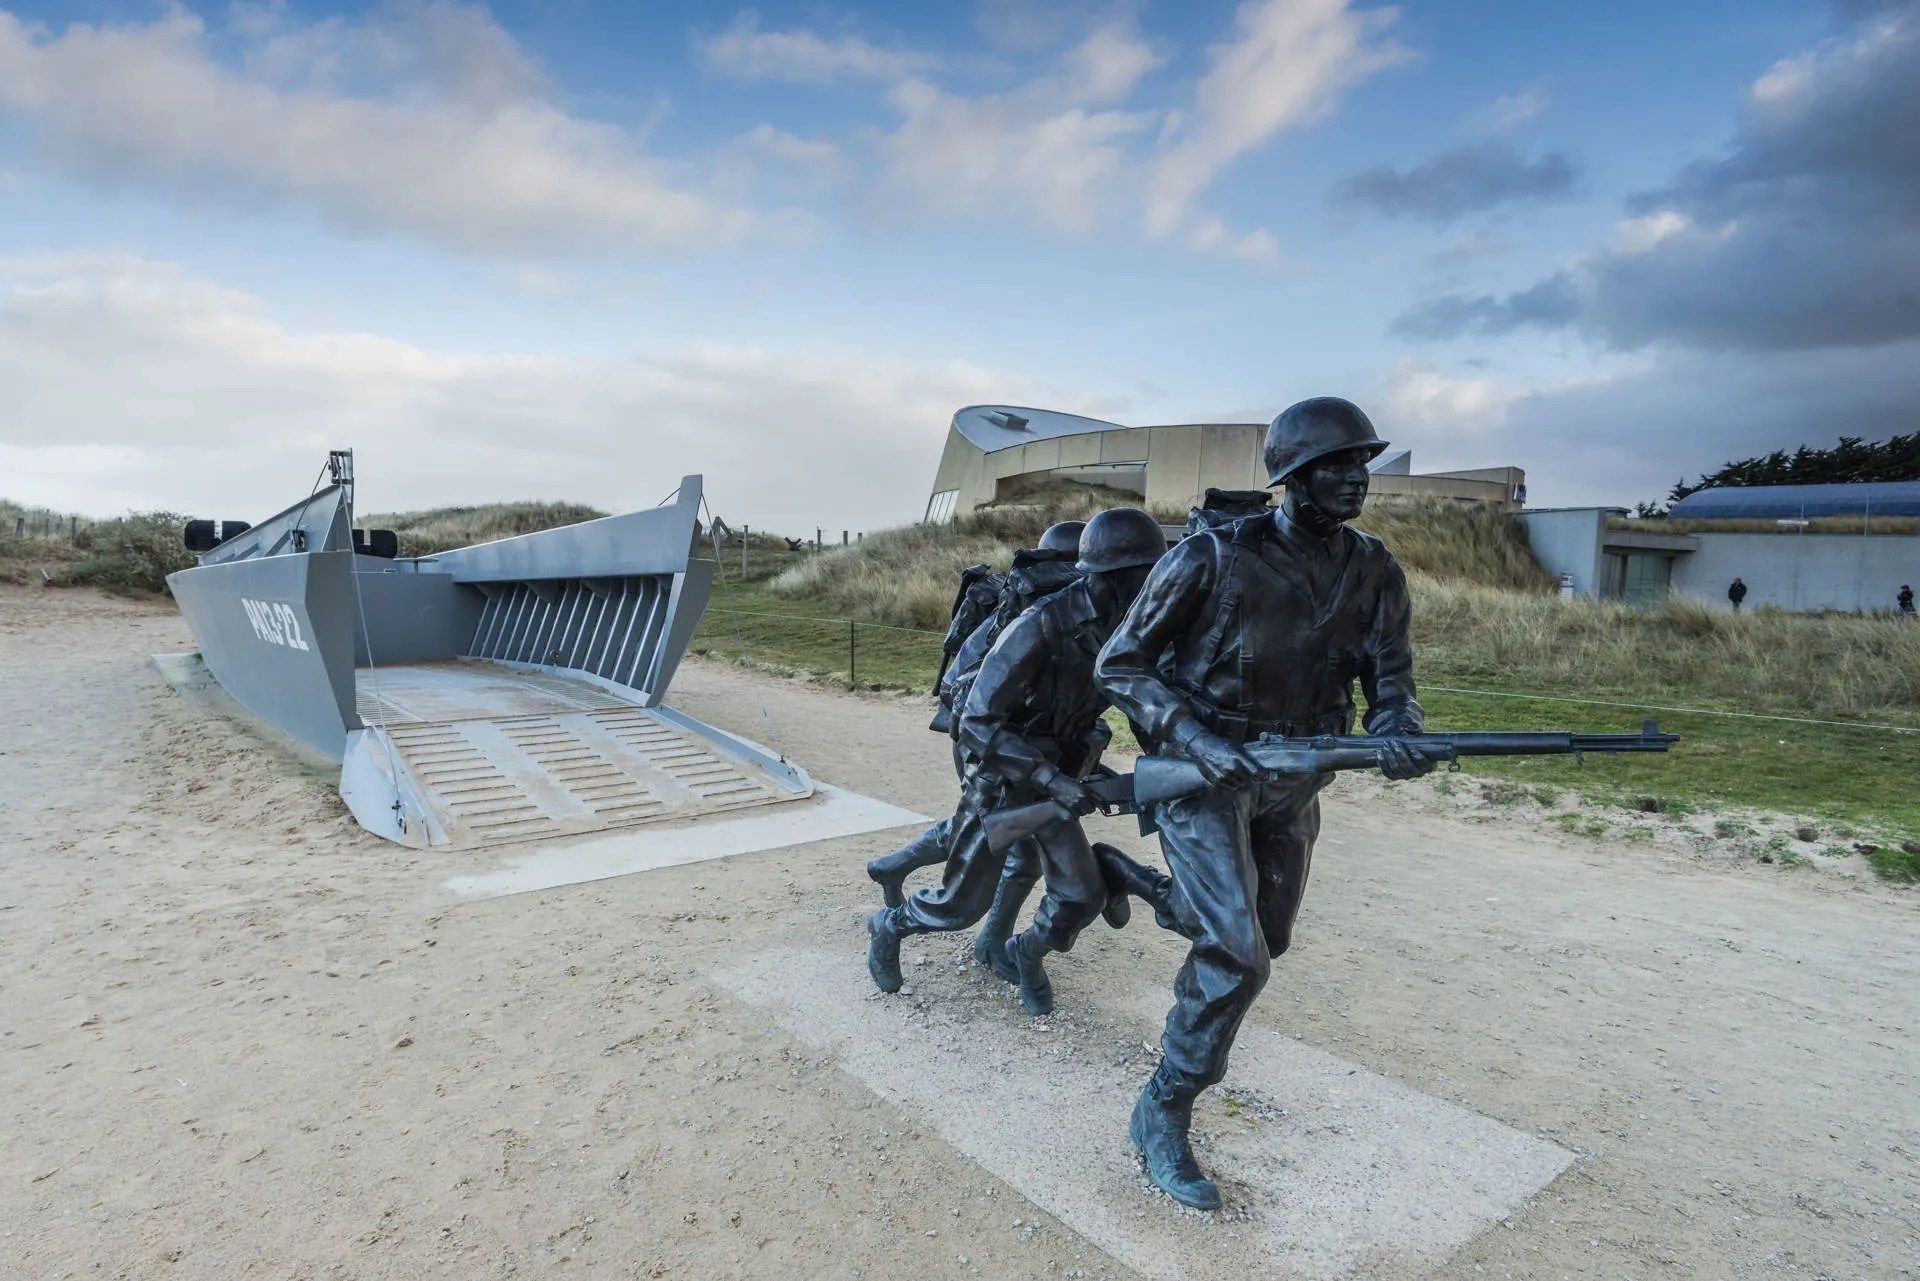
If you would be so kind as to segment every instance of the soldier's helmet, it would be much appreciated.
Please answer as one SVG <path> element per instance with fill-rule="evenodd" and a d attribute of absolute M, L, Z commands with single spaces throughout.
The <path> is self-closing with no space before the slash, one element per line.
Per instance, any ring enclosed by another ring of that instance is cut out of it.
<path fill-rule="evenodd" d="M 1135 566 L 1152 565 L 1167 551 L 1166 536 L 1158 523 L 1144 511 L 1132 508 L 1114 508 L 1097 513 L 1087 524 L 1080 541 L 1080 559 L 1075 567 L 1082 573 L 1106 572 Z"/>
<path fill-rule="evenodd" d="M 1281 485 L 1287 477 L 1313 461 L 1330 454 L 1356 448 L 1367 448 L 1371 459 L 1387 448 L 1389 443 L 1379 438 L 1367 415 L 1349 400 L 1333 397 L 1317 397 L 1301 401 L 1284 410 L 1270 424 L 1265 441 L 1264 458 L 1270 476 L 1269 487 Z"/>
<path fill-rule="evenodd" d="M 1077 554 L 1086 522 L 1072 520 L 1059 522 L 1049 527 L 1042 535 L 1038 544 L 1038 550 Z"/>

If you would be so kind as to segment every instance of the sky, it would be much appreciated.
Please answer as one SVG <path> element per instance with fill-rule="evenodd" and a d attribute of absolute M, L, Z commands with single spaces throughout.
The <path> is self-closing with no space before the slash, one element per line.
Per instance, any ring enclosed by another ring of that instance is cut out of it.
<path fill-rule="evenodd" d="M 517 499 L 572 499 L 616 511 L 651 506 L 692 472 L 726 520 L 786 531 L 884 528 L 920 517 L 953 410 L 977 402 L 1038 405 L 1134 424 L 1264 420 L 1308 395 L 1353 398 L 1420 469 L 1522 465 L 1533 505 L 1632 504 L 1753 452 L 1920 429 L 1920 7 L 1912 0 L 1620 0 L 1604 5 L 1482 0 L 1192 2 L 984 0 L 946 5 L 531 3 L 0 3 L 0 497 L 100 516 L 138 508 L 253 520 L 301 497 L 331 447 L 355 449 L 363 511 Z"/>

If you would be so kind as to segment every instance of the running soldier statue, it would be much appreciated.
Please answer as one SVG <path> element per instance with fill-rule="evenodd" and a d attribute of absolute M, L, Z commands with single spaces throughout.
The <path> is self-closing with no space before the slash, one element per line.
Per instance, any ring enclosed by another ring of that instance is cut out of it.
<path fill-rule="evenodd" d="M 1101 718 L 1109 702 L 1093 680 L 1095 658 L 1167 545 L 1154 519 L 1136 509 L 1113 509 L 1092 517 L 1081 536 L 1078 581 L 1024 612 L 1009 625 L 982 660 L 961 708 L 959 738 L 967 762 L 961 800 L 951 822 L 949 851 L 941 888 L 917 892 L 899 906 L 883 908 L 869 919 L 869 970 L 881 991 L 898 991 L 900 940 L 914 934 L 965 929 L 981 918 L 995 894 L 1008 858 L 991 850 L 982 822 L 988 814 L 1050 799 L 1079 817 L 1098 807 L 1080 780 L 1092 767 L 1109 734 Z M 1081 929 L 1108 908 L 1108 881 L 1075 816 L 1035 835 L 1048 887 L 1031 928 L 989 959 L 997 971 L 1019 984 L 1023 1004 L 1035 1014 L 1051 1010 L 1051 989 L 1041 960 L 1047 951 L 1068 950 Z"/>
<path fill-rule="evenodd" d="M 1195 761 L 1210 786 L 1206 792 L 1153 807 L 1173 885 L 1169 905 L 1177 930 L 1191 941 L 1162 1038 L 1163 1060 L 1136 1103 L 1129 1130 L 1156 1183 L 1183 1205 L 1218 1208 L 1221 1195 L 1196 1162 L 1188 1140 L 1195 1097 L 1222 1079 L 1239 1025 L 1270 974 L 1270 960 L 1286 951 L 1306 884 L 1326 773 L 1268 781 L 1243 747 L 1265 732 L 1296 736 L 1349 733 L 1356 714 L 1352 682 L 1359 679 L 1367 699 L 1366 730 L 1375 735 L 1418 735 L 1424 726 L 1412 679 L 1408 592 L 1402 570 L 1380 541 L 1345 525 L 1363 509 L 1371 459 L 1386 447 L 1361 409 L 1342 399 L 1317 397 L 1292 406 L 1271 423 L 1264 446 L 1271 486 L 1285 486 L 1285 501 L 1275 512 L 1192 533 L 1160 562 L 1097 660 L 1097 679 L 1106 693 L 1148 737 L 1147 751 Z M 1390 778 L 1412 778 L 1433 768 L 1400 742 L 1383 744 L 1380 769 Z"/>
<path fill-rule="evenodd" d="M 1044 530 L 1037 547 L 1016 552 L 1010 570 L 983 578 L 972 567 L 964 576 L 948 638 L 951 654 L 944 662 L 938 688 L 939 708 L 929 728 L 951 735 L 956 775 L 965 780 L 965 755 L 958 734 L 959 712 L 985 655 L 1004 628 L 1034 603 L 1071 584 L 1080 576 L 1076 566 L 1084 521 L 1061 521 Z M 973 949 L 976 962 L 993 965 L 1011 932 L 1015 920 L 1041 874 L 1037 850 L 1031 842 L 1022 842 L 1008 857 L 1001 882 Z M 895 908 L 905 902 L 904 881 L 915 869 L 944 863 L 948 857 L 953 819 L 948 817 L 933 825 L 905 847 L 869 862 L 867 875 L 881 887 L 884 905 Z M 994 595 L 981 607 L 980 590 L 990 584 Z"/>

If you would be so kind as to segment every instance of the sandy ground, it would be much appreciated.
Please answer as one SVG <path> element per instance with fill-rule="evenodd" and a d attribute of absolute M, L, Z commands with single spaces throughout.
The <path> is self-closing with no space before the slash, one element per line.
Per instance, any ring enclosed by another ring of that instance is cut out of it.
<path fill-rule="evenodd" d="M 855 948 L 871 894 L 858 865 L 891 842 L 885 834 L 738 857 L 535 894 L 453 904 L 440 883 L 495 856 L 416 854 L 363 834 L 344 813 L 329 777 L 181 704 L 146 657 L 190 644 L 171 609 L 72 592 L 0 589 L 0 1117 L 0 1277 L 1131 1277 L 1129 1272 L 710 979 L 715 967 L 769 945 Z M 1914 948 L 1920 894 L 1693 854 L 1674 846 L 1581 840 L 1540 821 L 1459 813 L 1456 799 L 1350 780 L 1335 790 L 1295 950 L 1279 964 L 1251 1022 L 1578 1152 L 1580 1160 L 1529 1206 L 1426 1274 L 1441 1277 L 1900 1277 L 1920 1273 L 1920 964 Z M 694 715 L 781 746 L 829 782 L 930 813 L 951 802 L 949 765 L 916 706 L 688 666 L 674 700 Z M 1138 926 L 1117 937 L 1100 928 L 1054 970 L 1058 997 L 1170 980 L 1174 940 Z M 1158 1033 L 1146 1012 L 1102 1033 L 1137 1045 Z"/>

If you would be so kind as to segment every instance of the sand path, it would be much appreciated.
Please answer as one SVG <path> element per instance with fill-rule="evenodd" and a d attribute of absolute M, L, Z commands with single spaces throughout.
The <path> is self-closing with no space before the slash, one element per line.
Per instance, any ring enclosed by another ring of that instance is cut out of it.
<path fill-rule="evenodd" d="M 9 1277 L 1129 1277 L 1133 1274 L 707 976 L 767 946 L 855 951 L 870 893 L 857 864 L 890 843 L 885 834 L 768 852 L 515 897 L 455 904 L 440 885 L 492 856 L 416 854 L 362 834 L 342 812 L 331 779 L 183 706 L 146 658 L 190 643 L 171 609 L 72 592 L 0 589 L 0 1119 L 0 1274 Z M 1920 1273 L 1919 895 L 1448 818 L 1411 791 L 1345 782 L 1334 795 L 1301 928 L 1252 1022 L 1581 1154 L 1536 1202 L 1426 1274 L 1443 1277 L 1899 1277 Z M 716 665 L 688 665 L 674 701 L 698 717 L 783 746 L 826 781 L 931 813 L 950 802 L 951 775 L 917 705 L 746 678 Z M 1055 970 L 1060 998 L 1164 983 L 1179 956 L 1171 938 L 1099 928 Z M 1007 991 L 941 966 L 942 983 L 971 985 L 986 1032 L 1021 1029 Z M 1157 1021 L 1146 1011 L 1082 1030 L 1114 1046 L 1153 1040 Z M 1233 1125 L 1216 1100 L 1201 1127 Z"/>

